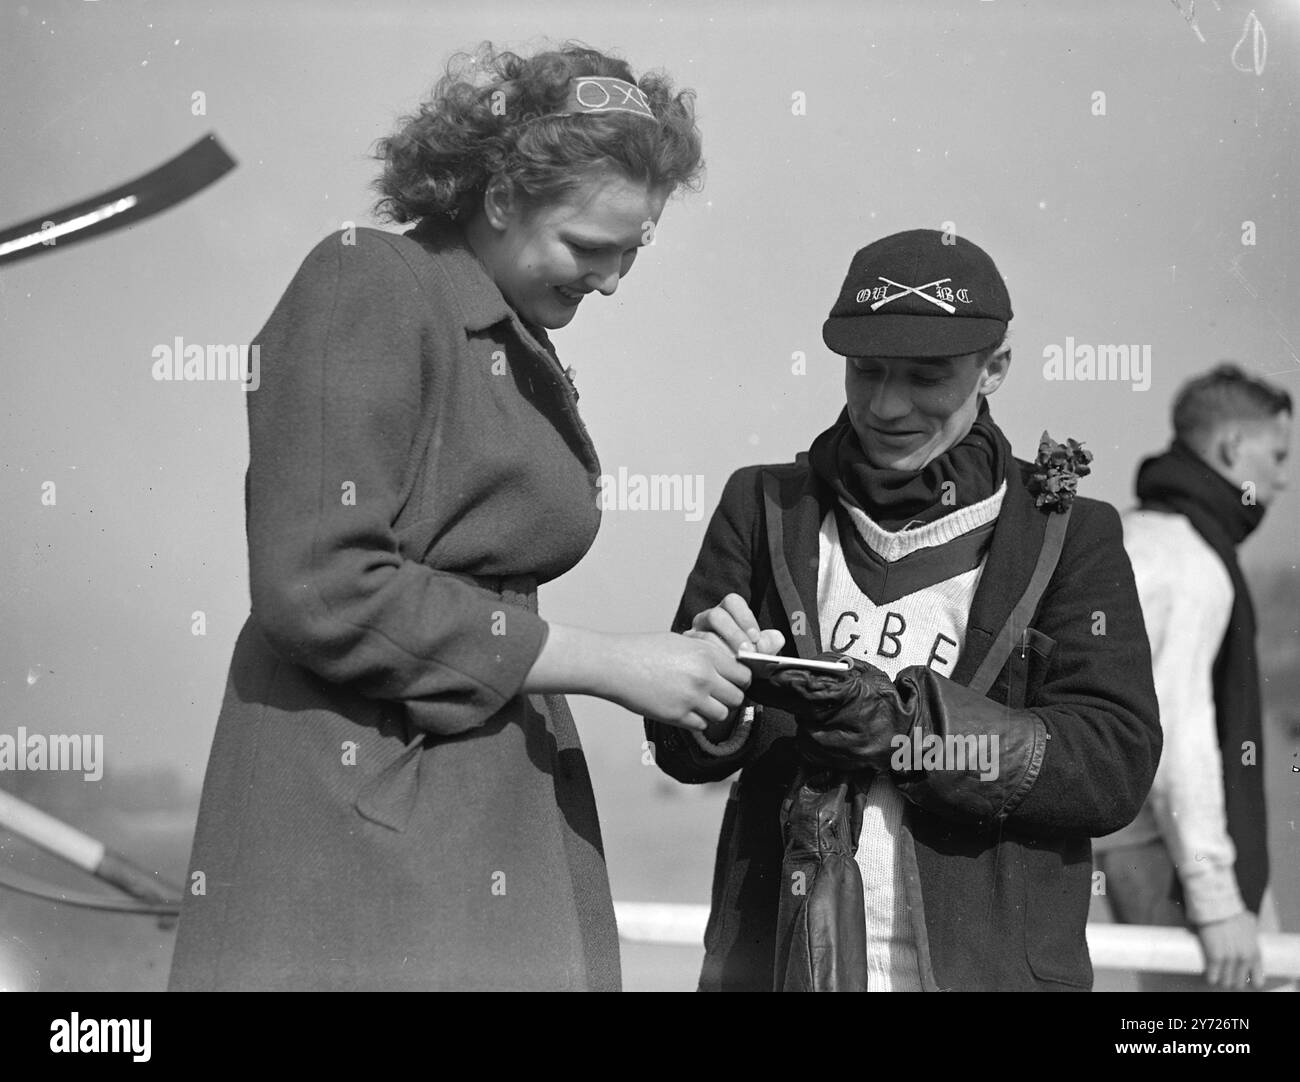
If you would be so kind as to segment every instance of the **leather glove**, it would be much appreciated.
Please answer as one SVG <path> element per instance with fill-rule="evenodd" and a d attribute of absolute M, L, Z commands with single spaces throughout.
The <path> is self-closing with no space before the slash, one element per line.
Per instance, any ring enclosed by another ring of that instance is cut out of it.
<path fill-rule="evenodd" d="M 818 768 L 847 771 L 870 769 L 889 772 L 904 797 L 948 819 L 991 825 L 1011 814 L 1035 783 L 1047 748 L 1048 734 L 1044 722 L 1028 709 L 1011 709 L 921 665 L 905 667 L 893 681 L 871 664 L 854 659 L 852 670 L 845 676 L 786 669 L 750 684 L 749 696 L 792 714 L 797 722 L 796 746 L 804 761 Z M 899 750 L 900 768 L 894 770 L 894 751 Z M 839 656 L 828 652 L 819 659 L 832 660 Z M 926 760 L 927 751 L 936 755 L 937 763 Z"/>
<path fill-rule="evenodd" d="M 840 772 L 829 773 L 801 768 L 782 806 L 781 824 L 785 847 L 780 878 L 774 991 L 867 991 L 866 919 L 862 879 L 854 856 L 861 827 L 863 801 L 853 781 Z"/>
<path fill-rule="evenodd" d="M 791 713 L 798 723 L 797 743 L 803 759 L 811 764 L 833 770 L 888 769 L 894 736 L 911 728 L 914 712 L 901 699 L 888 675 L 866 662 L 852 658 L 853 666 L 846 675 L 797 669 L 782 669 L 767 677 L 754 679 L 747 693 L 755 702 Z M 841 660 L 842 655 L 824 651 L 817 660 Z"/>

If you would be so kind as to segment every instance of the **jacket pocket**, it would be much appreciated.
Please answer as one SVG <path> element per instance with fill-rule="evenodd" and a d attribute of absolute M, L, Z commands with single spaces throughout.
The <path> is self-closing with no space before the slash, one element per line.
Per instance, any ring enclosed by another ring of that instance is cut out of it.
<path fill-rule="evenodd" d="M 1008 704 L 1012 709 L 1024 708 L 1033 704 L 1045 681 L 1057 643 L 1055 639 L 1031 627 L 1025 630 L 1019 643 L 1014 647 L 1007 666 L 1008 676 Z"/>
<path fill-rule="evenodd" d="M 1093 971 L 1087 948 L 1086 929 L 1091 887 L 1091 851 L 1089 839 L 1065 839 L 1057 844 L 1024 842 L 1020 846 L 1025 885 L 1025 950 L 1029 968 L 1038 980 L 1083 989 L 1092 988 Z"/>

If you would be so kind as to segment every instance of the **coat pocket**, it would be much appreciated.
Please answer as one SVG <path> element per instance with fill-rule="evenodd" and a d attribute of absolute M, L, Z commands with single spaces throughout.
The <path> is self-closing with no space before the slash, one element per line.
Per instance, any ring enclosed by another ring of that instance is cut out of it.
<path fill-rule="evenodd" d="M 360 787 L 354 806 L 358 813 L 366 819 L 399 833 L 404 831 L 414 807 L 419 788 L 420 765 L 429 734 L 414 728 L 406 717 L 405 706 L 399 702 L 384 702 L 384 710 L 389 724 L 381 724 L 376 731 L 394 730 L 371 753 L 383 752 L 382 766 Z"/>
<path fill-rule="evenodd" d="M 1012 709 L 1024 708 L 1033 704 L 1045 681 L 1057 644 L 1055 639 L 1031 627 L 1025 630 L 1018 644 L 1014 647 L 1007 666 L 1008 678 L 1008 704 Z"/>
<path fill-rule="evenodd" d="M 1025 950 L 1029 968 L 1038 980 L 1083 989 L 1091 989 L 1093 973 L 1086 942 L 1086 925 L 1091 893 L 1091 847 L 1087 838 L 1037 844 L 1026 842 L 1019 845 L 1025 885 Z"/>

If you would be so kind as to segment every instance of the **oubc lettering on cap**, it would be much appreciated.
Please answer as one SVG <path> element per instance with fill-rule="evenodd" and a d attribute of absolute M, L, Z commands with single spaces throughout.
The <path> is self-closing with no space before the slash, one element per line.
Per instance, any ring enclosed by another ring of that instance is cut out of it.
<path fill-rule="evenodd" d="M 823 326 L 823 339 L 830 350 L 843 356 L 913 357 L 960 356 L 989 348 L 1000 342 L 1013 315 L 1006 286 L 991 258 L 977 245 L 961 237 L 935 230 L 912 230 L 888 236 L 859 250 L 854 256 L 838 298 Z"/>

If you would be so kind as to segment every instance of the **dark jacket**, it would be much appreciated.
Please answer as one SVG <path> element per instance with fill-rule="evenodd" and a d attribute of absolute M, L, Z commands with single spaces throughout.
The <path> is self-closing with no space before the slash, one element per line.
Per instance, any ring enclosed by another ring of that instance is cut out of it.
<path fill-rule="evenodd" d="M 965 791 L 945 786 L 943 774 L 898 785 L 908 803 L 900 843 L 910 870 L 905 883 L 926 990 L 1062 990 L 1091 988 L 1092 971 L 1084 935 L 1092 878 L 1090 840 L 1132 820 L 1150 787 L 1161 745 L 1148 642 L 1117 514 L 1109 504 L 1076 499 L 1060 561 L 1022 639 L 987 694 L 1008 708 L 1004 731 L 1022 734 L 1013 752 L 1037 762 L 1036 774 L 1016 774 L 1020 790 L 992 818 L 969 805 Z M 796 772 L 795 722 L 787 713 L 763 709 L 748 742 L 727 759 L 708 756 L 684 730 L 647 723 L 660 768 L 683 782 L 708 782 L 742 771 L 726 807 L 718 846 L 701 990 L 767 990 L 772 987 L 783 844 L 779 810 Z M 783 631 L 788 652 L 811 658 L 821 651 L 816 602 L 819 526 L 834 497 L 800 458 L 794 465 L 746 467 L 729 478 L 674 621 L 678 630 L 733 591 L 748 599 L 761 627 Z M 1008 457 L 1007 490 L 969 616 L 965 643 L 951 680 L 967 684 L 1026 588 L 1042 545 L 1047 519 L 1026 489 L 1030 465 Z M 776 499 L 764 500 L 765 478 Z"/>
<path fill-rule="evenodd" d="M 250 461 L 246 490 L 252 612 L 237 641 L 207 771 L 171 978 L 172 989 L 618 988 L 619 968 L 616 930 L 590 781 L 572 719 L 561 697 L 522 696 L 519 689 L 545 641 L 546 625 L 535 613 L 536 586 L 565 572 L 585 554 L 597 532 L 599 463 L 576 410 L 574 392 L 542 332 L 521 323 L 456 229 L 424 227 L 402 236 L 369 229 L 329 236 L 309 254 L 259 336 L 261 386 L 249 394 Z"/>

